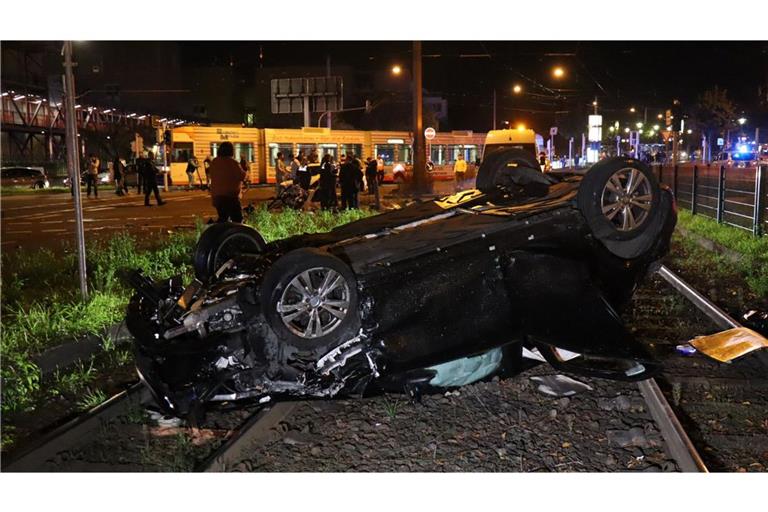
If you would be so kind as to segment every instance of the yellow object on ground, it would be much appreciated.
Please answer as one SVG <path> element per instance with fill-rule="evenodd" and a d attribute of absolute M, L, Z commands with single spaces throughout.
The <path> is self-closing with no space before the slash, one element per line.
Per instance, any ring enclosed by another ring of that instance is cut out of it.
<path fill-rule="evenodd" d="M 698 337 L 688 342 L 700 352 L 712 358 L 721 362 L 730 362 L 755 350 L 768 347 L 768 339 L 753 330 L 743 327 L 739 327 L 720 332 L 712 335 Z"/>

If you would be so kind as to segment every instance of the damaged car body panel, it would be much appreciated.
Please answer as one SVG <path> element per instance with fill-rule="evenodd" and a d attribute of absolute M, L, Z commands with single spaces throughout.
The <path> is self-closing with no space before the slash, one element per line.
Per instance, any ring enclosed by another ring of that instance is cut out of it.
<path fill-rule="evenodd" d="M 196 280 L 185 289 L 177 279 L 154 283 L 136 273 L 132 283 L 137 291 L 128 308 L 127 324 L 136 341 L 137 368 L 159 403 L 170 413 L 184 415 L 210 401 L 252 399 L 264 401 L 282 397 L 330 397 L 414 385 L 453 385 L 489 375 L 498 368 L 512 374 L 519 370 L 523 347 L 536 348 L 550 364 L 570 372 L 632 381 L 649 377 L 659 367 L 625 329 L 617 313 L 629 300 L 637 284 L 667 251 L 676 220 L 674 200 L 642 163 L 617 157 L 597 164 L 584 175 L 545 176 L 531 157 L 516 149 L 496 150 L 482 163 L 477 188 L 350 223 L 327 233 L 298 236 L 265 244 L 256 231 L 241 225 L 216 225 L 204 231 L 195 254 Z M 580 357 L 562 359 L 562 350 L 579 353 Z M 452 378 L 453 367 L 466 376 Z"/>

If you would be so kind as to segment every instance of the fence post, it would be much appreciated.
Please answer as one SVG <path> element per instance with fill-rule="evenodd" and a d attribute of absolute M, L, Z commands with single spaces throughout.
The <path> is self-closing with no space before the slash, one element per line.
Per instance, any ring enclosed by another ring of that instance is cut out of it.
<path fill-rule="evenodd" d="M 724 204 L 725 186 L 725 167 L 721 165 L 718 171 L 717 194 L 717 223 L 723 223 Z"/>
<path fill-rule="evenodd" d="M 676 198 L 678 197 L 678 166 L 675 164 L 673 164 L 673 170 L 672 183 L 673 193 Z"/>
<path fill-rule="evenodd" d="M 698 169 L 696 165 L 694 165 L 692 171 L 692 177 L 691 184 L 692 182 L 691 191 L 691 211 L 692 215 L 696 215 L 697 211 L 697 192 L 696 194 L 697 186 L 697 179 Z"/>
<path fill-rule="evenodd" d="M 755 196 L 753 222 L 753 234 L 756 236 L 762 236 L 764 233 L 764 223 L 766 219 L 766 207 L 768 207 L 768 166 L 762 165 L 757 165 L 755 173 Z"/>

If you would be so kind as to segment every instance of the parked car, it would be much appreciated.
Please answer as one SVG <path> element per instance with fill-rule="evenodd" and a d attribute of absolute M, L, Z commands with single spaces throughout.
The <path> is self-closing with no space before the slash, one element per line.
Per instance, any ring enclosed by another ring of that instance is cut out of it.
<path fill-rule="evenodd" d="M 502 147 L 486 151 L 474 189 L 367 218 L 321 234 L 307 234 L 268 243 L 253 229 L 239 224 L 213 224 L 202 233 L 194 254 L 195 281 L 185 287 L 180 277 L 153 282 L 137 270 L 130 279 L 136 291 L 127 310 L 127 325 L 134 338 L 138 373 L 168 414 L 198 416 L 209 402 L 268 401 L 284 397 L 321 398 L 462 384 L 500 372 L 510 376 L 525 367 L 522 353 L 536 349 L 551 365 L 564 371 L 621 380 L 641 380 L 653 375 L 660 367 L 624 327 L 618 313 L 629 302 L 634 289 L 667 252 L 676 220 L 674 197 L 642 162 L 627 158 L 605 159 L 584 173 L 543 174 L 531 151 Z M 483 370 L 461 374 L 469 366 Z"/>
<path fill-rule="evenodd" d="M 34 189 L 50 188 L 50 183 L 43 167 L 34 167 L 14 166 L 12 167 L 3 167 L 0 171 L 0 184 L 4 187 L 14 186 L 17 187 L 28 187 Z"/>

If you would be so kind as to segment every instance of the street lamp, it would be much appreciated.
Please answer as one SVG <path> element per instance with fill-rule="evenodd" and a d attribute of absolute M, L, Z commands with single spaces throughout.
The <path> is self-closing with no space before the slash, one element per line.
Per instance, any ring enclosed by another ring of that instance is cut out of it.
<path fill-rule="evenodd" d="M 565 75 L 565 71 L 562 67 L 558 66 L 554 68 L 553 67 L 552 73 L 555 78 L 561 78 Z"/>
<path fill-rule="evenodd" d="M 632 113 L 635 113 L 636 111 L 635 107 L 630 107 L 629 111 Z"/>
<path fill-rule="evenodd" d="M 661 119 L 663 118 L 663 114 L 661 113 L 660 112 L 657 116 L 657 119 Z"/>
<path fill-rule="evenodd" d="M 638 122 L 637 124 L 636 122 L 636 127 L 639 129 L 643 127 L 643 123 L 642 122 Z"/>
<path fill-rule="evenodd" d="M 658 124 L 654 124 L 656 125 L 653 125 L 653 130 L 654 130 L 658 131 L 660 127 Z"/>
<path fill-rule="evenodd" d="M 393 65 L 391 69 L 391 73 L 396 76 L 398 76 L 402 73 L 402 69 L 400 65 Z"/>
<path fill-rule="evenodd" d="M 515 84 L 512 89 L 514 94 L 519 94 L 522 92 L 522 88 L 519 84 Z"/>
<path fill-rule="evenodd" d="M 520 122 L 517 126 L 517 129 L 520 131 L 524 131 L 526 128 L 525 124 L 521 123 Z"/>
<path fill-rule="evenodd" d="M 743 126 L 746 123 L 747 119 L 743 117 L 742 117 L 737 120 L 739 124 Z"/>

